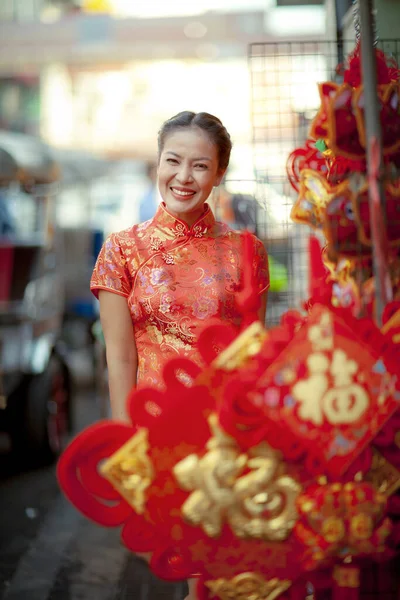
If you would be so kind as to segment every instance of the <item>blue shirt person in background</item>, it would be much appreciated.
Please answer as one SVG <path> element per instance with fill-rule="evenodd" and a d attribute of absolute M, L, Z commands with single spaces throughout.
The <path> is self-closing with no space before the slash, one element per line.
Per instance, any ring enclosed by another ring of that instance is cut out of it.
<path fill-rule="evenodd" d="M 143 222 L 153 218 L 159 205 L 159 201 L 157 183 L 157 164 L 148 162 L 146 172 L 149 182 L 148 188 L 141 200 L 139 204 L 139 222 Z"/>

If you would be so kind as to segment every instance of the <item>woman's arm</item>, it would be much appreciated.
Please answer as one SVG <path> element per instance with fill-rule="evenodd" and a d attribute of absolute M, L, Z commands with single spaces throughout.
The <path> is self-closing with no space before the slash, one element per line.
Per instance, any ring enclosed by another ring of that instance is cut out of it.
<path fill-rule="evenodd" d="M 106 354 L 108 369 L 109 387 L 112 418 L 121 421 L 130 422 L 127 412 L 126 401 L 129 393 L 136 384 L 137 380 L 137 368 L 138 364 L 133 325 L 126 298 L 111 292 L 99 290 L 100 316 L 106 346 Z"/>

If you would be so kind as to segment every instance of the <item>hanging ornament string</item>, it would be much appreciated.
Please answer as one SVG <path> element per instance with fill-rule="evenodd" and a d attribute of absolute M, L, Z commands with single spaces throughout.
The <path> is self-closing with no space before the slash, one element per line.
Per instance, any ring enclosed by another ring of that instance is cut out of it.
<path fill-rule="evenodd" d="M 357 43 L 360 43 L 361 31 L 359 12 L 359 0 L 353 0 L 353 21 L 356 39 Z M 377 12 L 375 8 L 372 13 L 373 19 L 373 40 L 374 38 L 373 44 L 375 48 L 378 43 L 378 38 L 376 16 Z"/>

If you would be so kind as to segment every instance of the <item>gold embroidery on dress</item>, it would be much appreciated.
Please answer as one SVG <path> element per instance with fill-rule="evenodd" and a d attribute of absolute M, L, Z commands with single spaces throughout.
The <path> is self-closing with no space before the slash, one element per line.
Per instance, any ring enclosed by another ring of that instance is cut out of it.
<path fill-rule="evenodd" d="M 287 539 L 297 520 L 296 499 L 302 488 L 292 477 L 284 474 L 282 458 L 279 453 L 273 450 L 265 443 L 253 448 L 246 454 L 241 453 L 236 441 L 219 427 L 217 417 L 214 413 L 209 419 L 210 428 L 213 434 L 207 444 L 207 453 L 201 458 L 193 453 L 174 466 L 174 474 L 180 486 L 191 493 L 180 509 L 184 517 L 190 524 L 201 527 L 208 536 L 217 537 L 221 532 L 223 526 L 226 521 L 237 537 L 279 541 Z"/>
<path fill-rule="evenodd" d="M 166 264 L 173 265 L 175 262 L 175 260 L 172 254 L 166 253 L 162 253 L 162 258 Z"/>
<path fill-rule="evenodd" d="M 163 249 L 164 245 L 162 241 L 158 238 L 151 238 L 150 250 L 157 252 Z"/>
<path fill-rule="evenodd" d="M 265 580 L 260 574 L 248 572 L 249 573 L 242 573 L 229 580 L 222 578 L 215 580 L 208 581 L 204 584 L 210 589 L 212 595 L 217 597 L 221 600 L 275 600 L 291 586 L 290 580 L 280 580 L 276 578 L 269 580 Z"/>
<path fill-rule="evenodd" d="M 200 224 L 193 227 L 193 233 L 194 237 L 199 238 L 203 237 L 207 232 L 207 228 L 205 226 L 205 228 Z"/>
<path fill-rule="evenodd" d="M 178 221 L 175 224 L 175 228 L 174 232 L 177 237 L 183 237 L 185 236 L 186 228 L 183 223 L 182 223 Z"/>
<path fill-rule="evenodd" d="M 133 508 L 139 514 L 143 514 L 145 509 L 146 497 L 146 490 L 151 484 L 154 478 L 154 471 L 152 463 L 147 454 L 149 449 L 148 436 L 148 431 L 145 429 L 140 429 L 136 434 L 106 461 L 101 465 L 100 470 L 102 474 Z"/>

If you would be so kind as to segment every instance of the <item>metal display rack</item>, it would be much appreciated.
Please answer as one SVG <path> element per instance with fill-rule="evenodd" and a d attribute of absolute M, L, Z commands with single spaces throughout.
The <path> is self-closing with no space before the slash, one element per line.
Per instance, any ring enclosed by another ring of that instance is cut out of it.
<path fill-rule="evenodd" d="M 308 295 L 308 269 L 307 242 L 311 231 L 306 227 L 292 223 L 290 219 L 290 209 L 297 193 L 290 187 L 285 168 L 287 159 L 292 150 L 304 144 L 311 123 L 319 107 L 318 82 L 333 80 L 340 82 L 341 76 L 337 68 L 343 47 L 348 51 L 355 47 L 355 41 L 342 42 L 340 47 L 336 41 L 258 43 L 250 45 L 248 58 L 251 81 L 251 113 L 253 137 L 254 168 L 258 202 L 260 206 L 258 232 L 271 256 L 287 267 L 288 281 L 287 289 L 276 294 L 271 293 L 267 315 L 268 326 L 278 322 L 282 313 L 289 308 L 298 308 Z M 400 40 L 379 40 L 377 46 L 399 63 L 400 57 Z M 372 58 L 372 34 L 363 44 Z"/>

